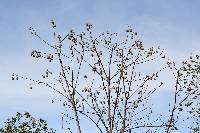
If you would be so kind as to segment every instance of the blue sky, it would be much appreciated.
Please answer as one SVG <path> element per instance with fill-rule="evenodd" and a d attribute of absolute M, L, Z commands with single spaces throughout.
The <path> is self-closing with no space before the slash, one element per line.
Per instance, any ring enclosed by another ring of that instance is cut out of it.
<path fill-rule="evenodd" d="M 36 27 L 41 34 L 48 39 L 50 32 L 50 20 L 54 19 L 58 26 L 59 31 L 66 33 L 71 29 L 82 30 L 85 22 L 91 22 L 94 26 L 95 32 L 110 30 L 116 32 L 120 32 L 125 29 L 127 25 L 132 25 L 147 46 L 161 46 L 171 58 L 179 62 L 186 58 L 192 54 L 200 54 L 200 15 L 199 17 L 200 9 L 200 0 L 116 0 L 36 0 L 32 1 L 22 0 L 1 0 L 0 3 L 0 81 L 0 122 L 12 115 L 17 111 L 32 111 L 35 116 L 46 118 L 50 123 L 50 124 L 55 126 L 55 121 L 59 121 L 58 117 L 61 110 L 58 105 L 50 104 L 51 97 L 53 97 L 53 93 L 44 88 L 41 92 L 39 89 L 29 91 L 26 83 L 22 81 L 18 82 L 12 82 L 10 77 L 12 72 L 18 72 L 27 75 L 31 74 L 36 75 L 40 69 L 31 58 L 29 53 L 36 47 L 41 48 L 39 41 L 31 36 L 28 31 L 28 27 L 31 26 Z M 40 108 L 45 107 L 45 109 Z"/>

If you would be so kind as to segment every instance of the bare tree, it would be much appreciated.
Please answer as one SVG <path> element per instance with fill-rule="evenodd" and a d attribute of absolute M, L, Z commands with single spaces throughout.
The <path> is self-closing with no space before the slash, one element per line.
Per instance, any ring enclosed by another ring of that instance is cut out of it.
<path fill-rule="evenodd" d="M 179 116 L 180 107 L 182 103 L 189 100 L 189 97 L 197 96 L 197 91 L 194 89 L 185 94 L 185 99 L 178 94 L 182 93 L 183 88 L 188 89 L 188 86 L 182 86 L 181 83 L 184 79 L 184 67 L 178 70 L 176 67 L 174 62 L 169 61 L 164 52 L 160 47 L 154 48 L 155 47 L 145 48 L 142 41 L 137 36 L 137 32 L 129 25 L 125 31 L 125 36 L 123 37 L 117 33 L 105 32 L 98 34 L 93 33 L 93 25 L 89 23 L 86 24 L 86 29 L 84 32 L 76 33 L 73 29 L 66 35 L 62 36 L 55 31 L 56 27 L 54 21 L 52 21 L 53 37 L 53 41 L 50 43 L 42 38 L 32 27 L 29 28 L 30 32 L 40 40 L 47 46 L 48 46 L 51 52 L 49 53 L 38 50 L 33 50 L 31 54 L 32 58 L 44 58 L 50 62 L 48 63 L 57 64 L 54 70 L 47 69 L 43 75 L 42 73 L 42 78 L 38 80 L 14 74 L 12 78 L 17 80 L 20 78 L 29 80 L 33 84 L 37 84 L 47 86 L 56 92 L 61 95 L 61 101 L 66 111 L 63 114 L 62 120 L 68 131 L 71 132 L 75 130 L 68 125 L 67 124 L 76 124 L 76 129 L 78 133 L 81 133 L 81 121 L 86 119 L 96 126 L 97 131 L 110 133 L 118 132 L 122 133 L 127 132 L 154 132 L 163 131 L 170 132 L 173 128 L 176 129 L 175 122 L 175 115 Z M 172 72 L 177 80 L 175 88 L 173 107 L 170 111 L 170 115 L 168 121 L 165 121 L 162 114 L 156 114 L 152 108 L 151 98 L 154 94 L 165 82 L 160 79 L 158 75 L 164 71 Z M 155 64 L 160 64 L 157 70 L 151 69 Z M 197 102 L 199 106 L 199 98 L 196 98 Z M 195 78 L 199 81 L 199 75 Z M 180 102 L 176 100 L 180 98 Z M 75 123 L 71 123 L 72 119 Z"/>

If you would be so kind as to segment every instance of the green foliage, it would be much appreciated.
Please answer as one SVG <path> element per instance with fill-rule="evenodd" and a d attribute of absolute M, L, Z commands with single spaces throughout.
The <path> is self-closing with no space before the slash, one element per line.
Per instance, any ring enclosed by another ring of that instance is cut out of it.
<path fill-rule="evenodd" d="M 200 85 L 200 56 L 198 55 L 194 56 L 192 56 L 187 60 L 181 63 L 183 64 L 179 71 L 179 82 L 180 88 L 178 92 L 177 93 L 177 99 L 179 99 L 179 111 L 185 111 L 186 115 L 187 116 L 185 121 L 192 121 L 191 127 L 187 127 L 189 128 L 193 131 L 191 132 L 200 132 L 199 124 L 200 118 L 200 107 L 199 109 L 200 101 L 200 89 L 199 91 Z"/>
<path fill-rule="evenodd" d="M 17 112 L 16 116 L 8 119 L 7 120 L 7 121 L 3 123 L 5 124 L 3 128 L 0 128 L 0 133 L 55 133 L 55 130 L 51 128 L 49 129 L 48 129 L 46 121 L 40 118 L 38 120 L 33 117 L 27 112 L 26 112 L 23 114 Z"/>

